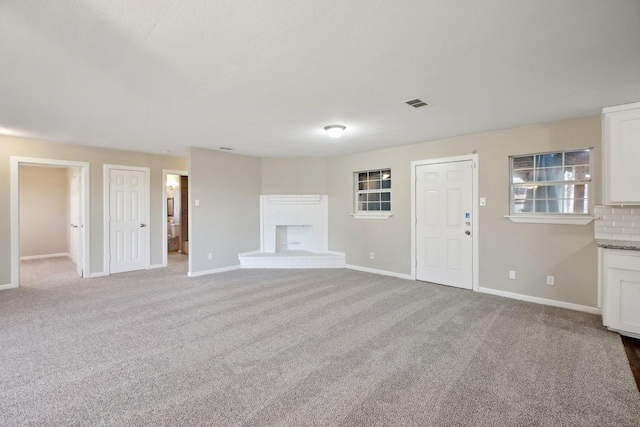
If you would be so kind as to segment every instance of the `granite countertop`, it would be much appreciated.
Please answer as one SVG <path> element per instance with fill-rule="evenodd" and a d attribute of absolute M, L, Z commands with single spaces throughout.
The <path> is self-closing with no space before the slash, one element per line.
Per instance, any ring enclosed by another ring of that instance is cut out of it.
<path fill-rule="evenodd" d="M 596 239 L 597 246 L 607 249 L 614 249 L 631 250 L 640 251 L 640 242 L 636 241 L 618 240 L 600 239 Z"/>

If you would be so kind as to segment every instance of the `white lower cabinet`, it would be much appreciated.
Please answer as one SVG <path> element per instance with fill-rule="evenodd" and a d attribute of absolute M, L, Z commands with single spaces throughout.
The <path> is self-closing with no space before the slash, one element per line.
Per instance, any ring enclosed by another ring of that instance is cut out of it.
<path fill-rule="evenodd" d="M 623 335 L 640 338 L 640 251 L 607 249 L 599 249 L 600 254 L 602 305 L 603 324 L 609 328 Z"/>

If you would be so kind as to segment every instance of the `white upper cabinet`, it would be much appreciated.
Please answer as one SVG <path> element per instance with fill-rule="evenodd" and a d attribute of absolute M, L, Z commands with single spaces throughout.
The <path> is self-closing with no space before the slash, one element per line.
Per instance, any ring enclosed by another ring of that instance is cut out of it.
<path fill-rule="evenodd" d="M 620 106 L 603 108 L 603 165 L 604 205 L 640 205 L 640 102 Z"/>

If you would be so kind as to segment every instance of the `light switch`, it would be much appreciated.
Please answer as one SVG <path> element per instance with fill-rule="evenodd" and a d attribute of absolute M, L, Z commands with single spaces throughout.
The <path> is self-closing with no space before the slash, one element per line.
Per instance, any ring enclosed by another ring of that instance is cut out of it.
<path fill-rule="evenodd" d="M 195 199 L 195 205 L 196 207 L 199 206 L 200 202 L 199 204 L 199 199 Z"/>
<path fill-rule="evenodd" d="M 485 197 L 481 197 L 479 200 L 480 206 L 486 206 L 486 199 Z"/>

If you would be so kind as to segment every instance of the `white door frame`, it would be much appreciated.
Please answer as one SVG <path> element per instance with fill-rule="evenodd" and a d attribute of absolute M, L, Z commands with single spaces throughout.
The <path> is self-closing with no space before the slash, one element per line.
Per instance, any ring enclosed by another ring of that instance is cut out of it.
<path fill-rule="evenodd" d="M 82 226 L 83 222 L 80 202 L 80 198 L 82 190 L 81 184 L 83 179 L 78 168 L 66 169 L 72 172 L 71 177 L 67 172 L 67 181 L 69 185 L 68 190 L 69 202 L 68 204 L 70 224 L 69 235 L 69 254 L 71 259 L 76 265 L 76 270 L 81 278 L 84 276 L 83 264 L 80 262 L 82 254 L 79 253 L 80 242 L 75 241 L 70 237 L 75 234 L 74 230 L 78 231 L 79 240 L 81 240 Z M 74 180 L 78 191 L 73 191 L 73 197 L 75 198 L 77 192 L 77 204 L 72 204 L 72 184 Z M 78 218 L 76 224 L 73 224 L 73 221 L 71 217 L 72 214 L 77 214 Z M 77 246 L 74 254 L 73 246 Z"/>
<path fill-rule="evenodd" d="M 19 201 L 20 179 L 19 175 L 20 165 L 33 165 L 65 168 L 72 167 L 79 168 L 82 179 L 80 194 L 81 212 L 84 224 L 81 233 L 82 248 L 81 252 L 82 258 L 83 278 L 90 277 L 89 265 L 90 259 L 90 208 L 89 204 L 90 196 L 90 164 L 85 162 L 72 161 L 53 159 L 10 156 L 10 216 L 11 238 L 11 283 L 0 287 L 0 289 L 18 287 L 20 282 L 19 272 L 20 268 Z"/>
<path fill-rule="evenodd" d="M 167 191 L 166 187 L 167 177 L 168 174 L 184 176 L 188 176 L 188 171 L 175 170 L 171 170 L 163 169 L 162 182 L 162 186 L 163 214 L 163 218 L 165 221 L 165 227 L 163 227 L 163 267 L 168 267 L 168 233 L 166 224 L 167 212 Z M 179 221 L 183 221 L 182 217 Z M 180 190 L 182 193 L 182 188 Z"/>
<path fill-rule="evenodd" d="M 416 242 L 416 224 L 417 220 L 416 203 L 416 168 L 419 166 L 435 164 L 448 163 L 460 161 L 472 161 L 473 166 L 472 179 L 472 201 L 474 209 L 472 225 L 472 234 L 473 238 L 472 253 L 472 291 L 478 291 L 479 285 L 479 194 L 478 190 L 479 164 L 479 158 L 477 152 L 473 154 L 442 158 L 414 161 L 411 162 L 411 259 L 411 276 L 417 281 L 416 263 L 417 265 Z"/>
<path fill-rule="evenodd" d="M 110 275 L 110 183 L 110 176 L 111 170 L 119 170 L 140 171 L 145 174 L 145 199 L 144 203 L 146 207 L 146 214 L 144 220 L 147 225 L 146 239 L 145 243 L 146 249 L 145 269 L 150 269 L 150 238 L 152 226 L 149 221 L 150 215 L 150 168 L 118 165 L 108 164 L 104 164 L 103 186 L 104 208 L 103 206 L 104 230 L 104 250 L 103 267 L 104 275 Z"/>

